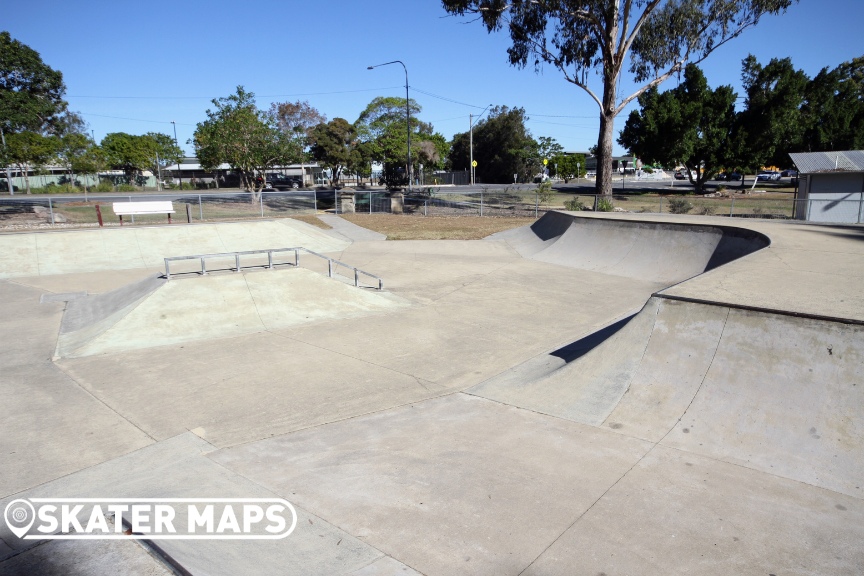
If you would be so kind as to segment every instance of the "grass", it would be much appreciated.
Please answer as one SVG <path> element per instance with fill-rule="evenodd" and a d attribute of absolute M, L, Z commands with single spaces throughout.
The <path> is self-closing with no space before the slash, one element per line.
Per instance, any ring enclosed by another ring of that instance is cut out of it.
<path fill-rule="evenodd" d="M 406 215 L 378 214 L 344 214 L 343 218 L 355 224 L 386 235 L 388 240 L 475 240 L 484 238 L 494 233 L 531 224 L 536 220 L 522 217 L 504 218 L 469 216 L 435 216 L 425 217 Z"/>
<path fill-rule="evenodd" d="M 295 216 L 291 216 L 290 218 L 301 221 L 308 224 L 312 225 L 325 230 L 332 229 L 332 227 L 328 225 L 321 220 L 315 215 L 299 215 Z"/>

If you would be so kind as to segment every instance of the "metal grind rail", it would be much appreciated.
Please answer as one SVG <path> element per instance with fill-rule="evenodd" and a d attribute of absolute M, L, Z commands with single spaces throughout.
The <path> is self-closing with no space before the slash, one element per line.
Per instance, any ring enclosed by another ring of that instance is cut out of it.
<path fill-rule="evenodd" d="M 301 251 L 328 261 L 328 277 L 333 278 L 335 268 L 340 266 L 353 271 L 354 275 L 354 287 L 360 287 L 360 275 L 367 276 L 377 281 L 377 290 L 383 290 L 383 279 L 370 273 L 303 247 L 284 248 L 230 252 L 169 257 L 164 258 L 165 266 L 165 279 L 170 280 L 172 276 L 171 267 L 171 262 L 190 260 L 200 260 L 200 270 L 193 272 L 174 272 L 175 275 L 194 273 L 205 276 L 208 272 L 207 265 L 207 259 L 221 259 L 234 258 L 234 266 L 228 269 L 238 272 L 244 269 L 264 268 L 272 269 L 277 265 L 274 261 L 274 254 L 289 252 L 294 252 L 294 259 L 293 266 L 299 267 Z M 240 256 L 260 255 L 267 254 L 267 265 L 253 264 L 242 265 Z M 211 269 L 209 271 L 225 270 L 225 268 Z M 278 264 L 293 265 L 289 261 Z"/>

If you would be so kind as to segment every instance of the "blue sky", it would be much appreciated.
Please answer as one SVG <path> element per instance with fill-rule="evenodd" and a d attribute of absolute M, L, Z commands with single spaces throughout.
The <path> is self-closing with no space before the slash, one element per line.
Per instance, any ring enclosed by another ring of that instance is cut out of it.
<path fill-rule="evenodd" d="M 196 123 L 204 119 L 212 98 L 230 95 L 239 84 L 256 94 L 259 107 L 268 108 L 271 102 L 307 100 L 329 118 L 342 117 L 352 123 L 373 98 L 380 95 L 404 96 L 404 72 L 398 64 L 367 71 L 367 66 L 398 59 L 407 65 L 412 96 L 423 108 L 421 118 L 447 137 L 468 130 L 469 113 L 478 113 L 488 104 L 524 107 L 530 118 L 528 126 L 534 136 L 552 136 L 568 150 L 584 150 L 597 142 L 597 106 L 583 91 L 567 83 L 555 69 L 548 67 L 540 74 L 511 67 L 507 60 L 508 36 L 486 33 L 481 24 L 446 15 L 438 0 L 406 0 L 228 1 L 132 2 L 127 0 L 71 2 L 33 0 L 11 4 L 4 12 L 3 29 L 41 54 L 44 61 L 64 74 L 71 109 L 81 112 L 99 141 L 108 132 L 123 131 L 138 134 L 154 130 L 173 135 L 172 120 L 176 121 L 177 137 L 186 151 Z M 802 0 L 781 17 L 769 17 L 712 55 L 702 66 L 712 86 L 730 84 L 740 91 L 740 61 L 751 52 L 764 64 L 774 57 L 791 57 L 794 65 L 812 76 L 820 70 L 864 54 L 864 3 L 860 0 Z M 616 122 L 616 136 L 626 118 L 626 113 Z M 622 91 L 634 88 L 624 79 Z M 674 87 L 675 78 L 663 85 Z"/>

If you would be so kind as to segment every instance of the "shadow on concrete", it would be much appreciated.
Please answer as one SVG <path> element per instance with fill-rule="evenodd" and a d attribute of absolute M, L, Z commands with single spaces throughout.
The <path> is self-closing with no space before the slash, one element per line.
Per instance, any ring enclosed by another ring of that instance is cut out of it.
<path fill-rule="evenodd" d="M 625 326 L 636 314 L 633 314 L 582 338 L 556 350 L 549 354 L 557 357 L 568 363 L 572 362 L 580 358 L 610 338 Z"/>

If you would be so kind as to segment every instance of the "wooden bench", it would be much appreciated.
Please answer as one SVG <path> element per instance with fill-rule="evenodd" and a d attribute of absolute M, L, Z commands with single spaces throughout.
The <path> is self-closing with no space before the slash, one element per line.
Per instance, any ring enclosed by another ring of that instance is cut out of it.
<path fill-rule="evenodd" d="M 121 227 L 123 224 L 123 215 L 130 215 L 134 217 L 134 215 L 167 214 L 169 225 L 171 222 L 171 214 L 175 213 L 172 201 L 144 201 L 142 202 L 113 202 L 113 209 L 114 213 L 119 216 Z"/>

